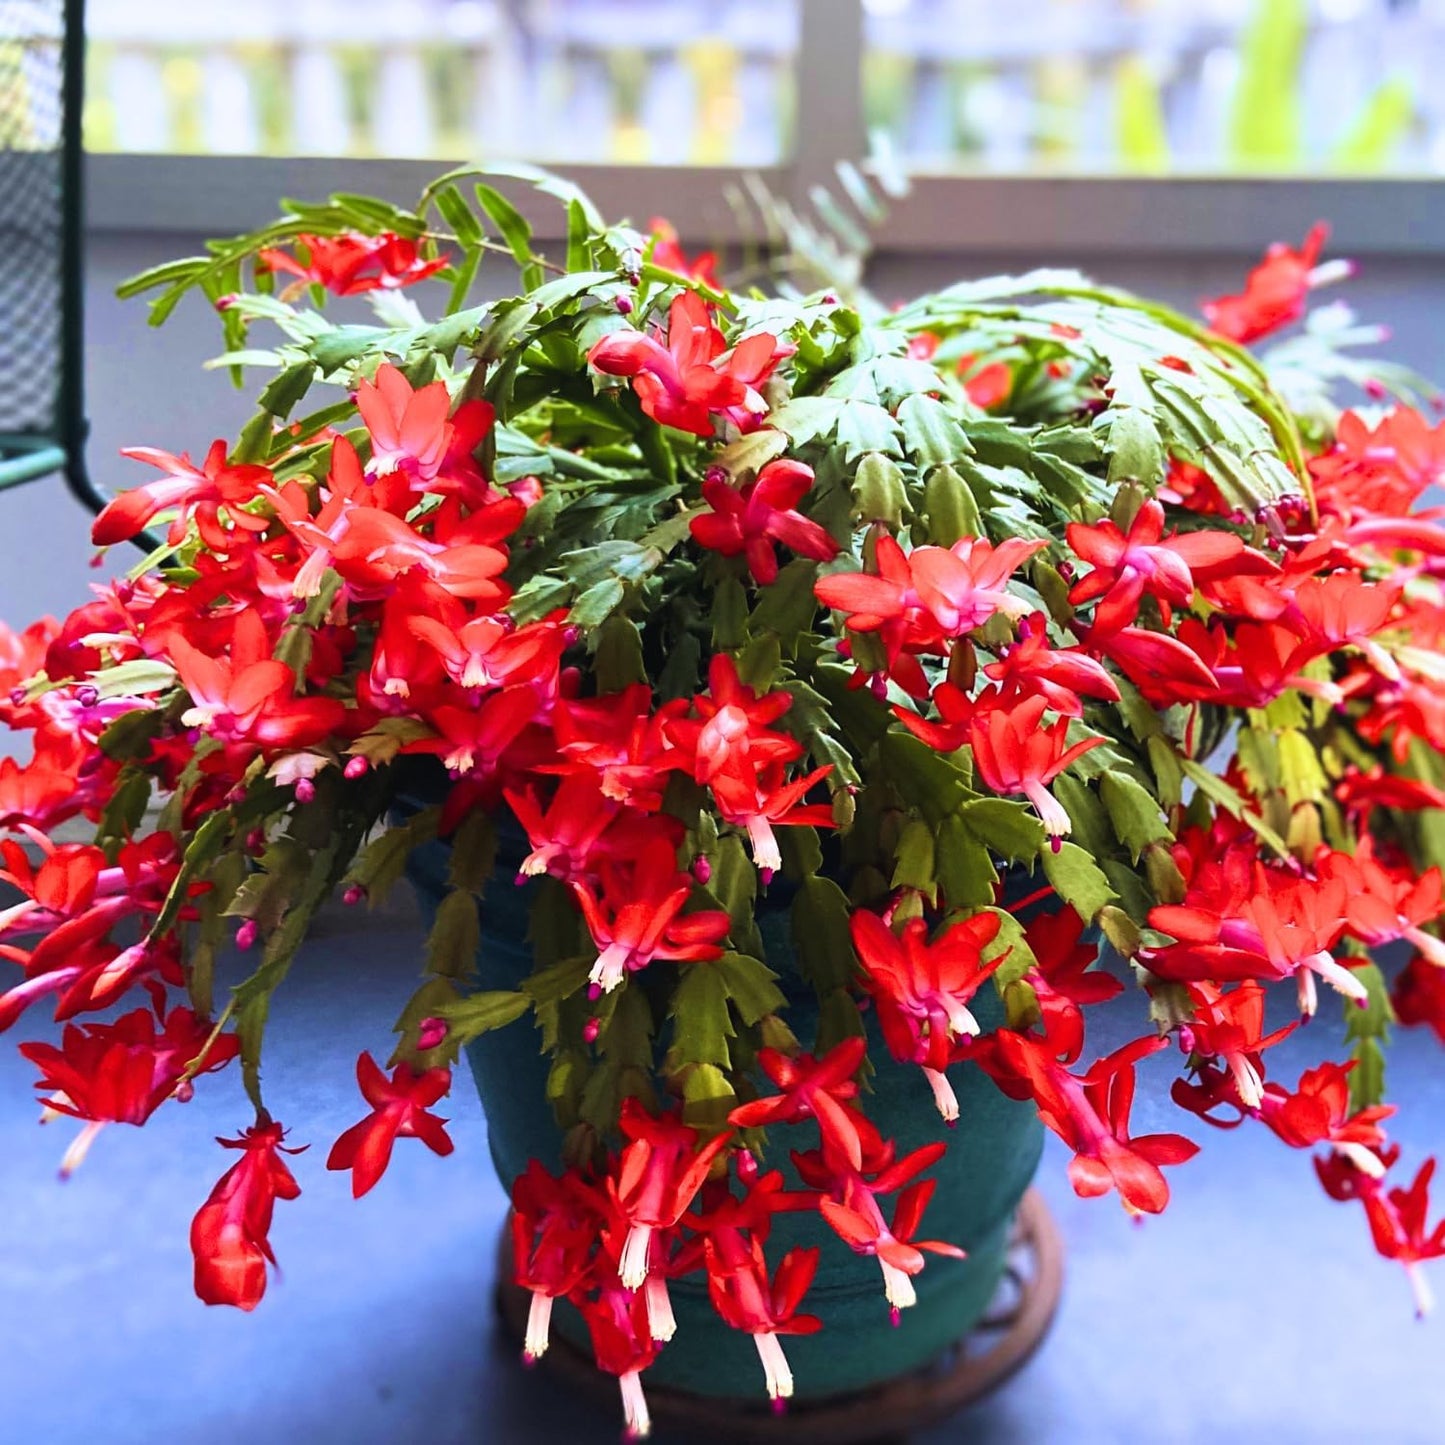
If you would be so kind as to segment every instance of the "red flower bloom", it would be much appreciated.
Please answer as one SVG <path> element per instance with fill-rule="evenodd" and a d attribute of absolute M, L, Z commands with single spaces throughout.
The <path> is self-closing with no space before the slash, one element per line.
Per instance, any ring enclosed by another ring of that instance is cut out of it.
<path fill-rule="evenodd" d="M 982 539 L 964 538 L 949 548 L 928 546 L 917 548 L 908 558 L 918 597 L 946 637 L 959 637 L 979 627 L 997 612 L 1016 620 L 1032 611 L 1027 601 L 1008 591 L 1007 582 L 1012 573 L 1046 544 L 1042 542 L 1011 538 L 995 546 Z"/>
<path fill-rule="evenodd" d="M 523 1353 L 530 1361 L 541 1357 L 548 1347 L 552 1300 L 570 1294 L 584 1284 L 607 1202 L 572 1170 L 556 1178 L 534 1159 L 513 1184 L 511 1225 L 514 1282 L 532 1293 Z"/>
<path fill-rule="evenodd" d="M 714 433 L 713 413 L 724 412 L 745 431 L 755 428 L 768 408 L 756 389 L 793 349 L 765 331 L 748 336 L 731 352 L 713 322 L 707 304 L 695 292 L 683 291 L 671 302 L 665 345 L 654 336 L 624 327 L 601 338 L 588 354 L 589 364 L 606 375 L 630 377 L 643 411 L 657 422 L 707 438 Z"/>
<path fill-rule="evenodd" d="M 294 1200 L 301 1192 L 280 1154 L 302 1152 L 282 1145 L 284 1131 L 278 1123 L 269 1122 L 246 1129 L 237 1140 L 217 1139 L 224 1148 L 242 1150 L 242 1158 L 222 1176 L 192 1222 L 190 1238 L 195 1261 L 195 1292 L 207 1304 L 230 1304 L 248 1312 L 255 1308 L 266 1290 L 266 1263 L 276 1264 L 268 1238 L 276 1199 Z"/>
<path fill-rule="evenodd" d="M 711 511 L 694 516 L 689 524 L 692 537 L 701 545 L 725 556 L 745 555 L 752 577 L 764 586 L 775 581 L 779 570 L 774 544 L 781 543 L 800 556 L 827 562 L 838 554 L 838 545 L 821 526 L 795 510 L 812 485 L 814 471 L 802 463 L 780 458 L 765 465 L 753 481 L 738 489 L 723 476 L 711 476 L 702 483 L 702 494 Z"/>
<path fill-rule="evenodd" d="M 981 954 L 997 935 L 1000 919 L 990 912 L 951 925 L 930 944 L 926 922 L 911 918 L 898 934 L 876 914 L 860 908 L 850 918 L 851 935 L 864 971 L 864 986 L 874 1000 L 886 1043 L 896 1060 L 921 1064 L 942 1117 L 951 1124 L 959 1118 L 958 1101 L 944 1071 L 957 1042 L 977 1035 L 980 1028 L 966 1005 L 1006 956 L 1006 951 L 985 964 Z"/>
<path fill-rule="evenodd" d="M 729 1122 L 740 1128 L 759 1128 L 778 1123 L 795 1123 L 807 1118 L 816 1118 L 825 1152 L 834 1154 L 856 1170 L 863 1166 L 865 1120 L 849 1103 L 858 1097 L 857 1074 L 867 1050 L 867 1040 L 860 1036 L 841 1041 L 819 1060 L 804 1052 L 793 1059 L 772 1048 L 763 1048 L 758 1055 L 758 1067 L 783 1092 L 739 1106 L 730 1112 Z"/>
<path fill-rule="evenodd" d="M 1116 1188 L 1125 1206 L 1133 1212 L 1160 1213 L 1168 1203 L 1169 1191 L 1160 1166 L 1184 1163 L 1198 1151 L 1198 1146 L 1176 1134 L 1160 1134 L 1131 1138 L 1127 1130 L 1135 1088 L 1134 1063 L 1166 1046 L 1164 1038 L 1146 1036 L 1097 1061 L 1080 1079 L 1057 1062 L 1049 1043 L 1002 1029 L 989 1037 L 992 1047 L 979 1058 L 1004 1091 L 1014 1097 L 1033 1097 L 1043 1122 L 1076 1152 L 1068 1171 L 1075 1191 L 1082 1197 L 1095 1197 Z"/>
<path fill-rule="evenodd" d="M 448 1156 L 455 1148 L 444 1127 L 445 1122 L 427 1111 L 450 1090 L 451 1074 L 448 1068 L 433 1068 L 418 1073 L 406 1062 L 395 1067 L 389 1082 L 370 1054 L 363 1052 L 357 1062 L 357 1080 L 364 1098 L 373 1110 L 371 1115 L 345 1131 L 335 1142 L 327 1160 L 328 1170 L 352 1170 L 353 1197 L 360 1198 L 380 1180 L 390 1161 L 397 1137 L 417 1137 L 439 1156 Z"/>
<path fill-rule="evenodd" d="M 721 943 L 731 927 L 727 913 L 717 910 L 703 910 L 686 914 L 682 912 L 695 883 L 692 875 L 677 868 L 675 847 L 669 836 L 658 833 L 641 847 L 634 863 L 604 862 L 599 869 L 600 886 L 574 880 L 572 887 L 599 955 L 588 977 L 595 992 L 611 992 L 631 972 L 644 968 L 655 960 L 696 961 L 721 957 Z"/>
<path fill-rule="evenodd" d="M 228 463 L 226 442 L 218 439 L 212 444 L 200 469 L 185 452 L 178 456 L 151 448 L 123 448 L 122 455 L 159 468 L 166 474 L 163 479 L 128 489 L 111 500 L 92 524 L 92 539 L 97 546 L 107 546 L 135 538 L 160 512 L 176 509 L 167 537 L 173 544 L 182 540 L 193 516 L 205 543 L 221 554 L 236 548 L 241 533 L 261 534 L 270 526 L 269 518 L 247 510 L 272 482 L 272 474 L 265 466 Z"/>
<path fill-rule="evenodd" d="M 120 1122 L 140 1126 L 174 1093 L 181 1099 L 190 1095 L 176 1090 L 189 1065 L 199 1056 L 212 1032 L 211 1024 L 187 1008 L 177 1007 L 164 1019 L 161 1033 L 156 1028 L 158 1014 L 144 1007 L 111 1022 L 65 1027 L 60 1046 L 37 1042 L 20 1045 L 19 1053 L 42 1070 L 37 1090 L 51 1091 L 45 1102 L 45 1119 L 61 1114 L 85 1121 L 85 1126 L 66 1151 L 59 1174 L 67 1178 L 83 1160 L 98 1133 L 107 1123 Z M 233 1034 L 221 1034 L 213 1040 L 201 1072 L 213 1072 L 228 1063 L 238 1053 L 238 1042 Z"/>
<path fill-rule="evenodd" d="M 1071 522 L 1065 531 L 1070 549 L 1093 568 L 1069 591 L 1069 600 L 1075 607 L 1099 598 L 1092 617 L 1093 628 L 1107 635 L 1135 623 L 1141 598 L 1146 594 L 1156 598 L 1165 627 L 1171 624 L 1171 604 L 1184 606 L 1192 599 L 1197 582 L 1212 575 L 1235 575 L 1247 550 L 1240 536 L 1225 531 L 1197 531 L 1164 536 L 1164 510 L 1152 497 L 1141 506 L 1126 535 L 1108 519 L 1094 526 Z"/>
<path fill-rule="evenodd" d="M 1259 1109 L 1264 1094 L 1262 1052 L 1291 1034 L 1298 1024 L 1292 1022 L 1264 1036 L 1265 991 L 1257 982 L 1245 981 L 1227 993 L 1211 984 L 1201 982 L 1187 985 L 1195 1012 L 1189 1023 L 1180 1027 L 1180 1046 L 1194 1056 L 1222 1061 L 1236 1084 L 1240 1100 L 1247 1110 Z"/>
<path fill-rule="evenodd" d="M 1295 1148 L 1308 1148 L 1326 1142 L 1365 1173 L 1378 1177 L 1385 1172 L 1378 1153 L 1385 1145 L 1385 1135 L 1379 1124 L 1396 1113 L 1393 1106 L 1375 1105 L 1350 1113 L 1348 1076 L 1356 1065 L 1351 1061 L 1343 1065 L 1331 1061 L 1302 1073 L 1297 1090 L 1291 1094 L 1276 1084 L 1265 1085 L 1258 1111 L 1265 1124 L 1285 1143 Z"/>
<path fill-rule="evenodd" d="M 699 783 L 712 783 L 721 773 L 749 782 L 757 770 L 767 765 L 790 762 L 802 755 L 803 747 L 792 736 L 772 730 L 768 727 L 790 709 L 793 697 L 783 689 L 775 690 L 761 696 L 740 681 L 735 662 L 727 653 L 716 653 L 709 664 L 708 691 L 693 698 L 693 708 L 700 716 L 667 721 L 666 736 L 693 756 L 692 773 Z"/>
<path fill-rule="evenodd" d="M 1098 957 L 1098 947 L 1080 941 L 1084 925 L 1078 914 L 1069 907 L 1052 914 L 1040 914 L 1027 925 L 1024 938 L 1039 964 L 1025 976 L 1036 995 L 1046 1034 L 1056 1056 L 1066 1063 L 1073 1063 L 1081 1054 L 1084 1037 L 1082 1007 L 1112 999 L 1123 991 L 1123 982 L 1105 970 L 1092 968 Z"/>
<path fill-rule="evenodd" d="M 647 229 L 652 239 L 651 261 L 657 266 L 701 283 L 713 289 L 719 289 L 721 285 L 716 269 L 717 257 L 713 251 L 701 252 L 689 260 L 682 248 L 678 232 L 671 222 L 661 216 L 649 220 Z"/>
<path fill-rule="evenodd" d="M 1445 970 L 1416 954 L 1397 977 L 1391 995 L 1391 1000 L 1400 1024 L 1407 1026 L 1428 1025 L 1445 1044 Z"/>
<path fill-rule="evenodd" d="M 699 1133 L 671 1114 L 651 1115 L 632 1097 L 623 1102 L 618 1126 L 628 1142 L 619 1158 L 616 1176 L 607 1179 L 610 1196 L 629 1225 L 617 1272 L 624 1286 L 637 1290 L 647 1278 L 654 1230 L 672 1228 L 682 1217 L 707 1178 L 715 1159 L 728 1147 L 732 1130 L 725 1130 L 701 1145 Z"/>
<path fill-rule="evenodd" d="M 1020 621 L 1018 641 L 1004 646 L 997 660 L 983 667 L 985 675 L 999 683 L 1004 695 L 1025 697 L 1036 694 L 1044 698 L 1049 708 L 1065 717 L 1082 717 L 1084 696 L 1114 702 L 1120 697 L 1117 685 L 1102 664 L 1079 649 L 1069 648 L 1055 649 L 1050 645 L 1045 614 L 1034 613 Z"/>
<path fill-rule="evenodd" d="M 298 235 L 293 243 L 302 254 L 296 255 L 282 248 L 263 248 L 258 255 L 259 269 L 264 268 L 299 278 L 282 292 L 283 299 L 294 299 L 307 285 L 318 285 L 337 295 L 354 295 L 377 289 L 395 289 L 415 284 L 447 266 L 450 259 L 445 253 L 430 260 L 421 259 L 417 241 L 388 232 L 373 236 L 358 232 L 349 232 L 334 236 Z"/>
<path fill-rule="evenodd" d="M 804 796 L 833 770 L 830 763 L 790 781 L 784 777 L 785 764 L 773 761 L 745 778 L 731 772 L 717 773 L 710 782 L 719 814 L 728 822 L 745 829 L 749 836 L 753 860 L 767 882 L 783 864 L 774 829 L 778 826 L 834 827 L 831 805 L 823 803 L 803 804 Z"/>
<path fill-rule="evenodd" d="M 997 706 L 974 716 L 969 734 L 978 773 L 989 788 L 998 794 L 1023 793 L 1032 801 L 1057 851 L 1061 839 L 1071 833 L 1072 825 L 1067 813 L 1048 791 L 1046 786 L 1078 758 L 1105 740 L 1097 735 L 1066 746 L 1068 718 L 1061 718 L 1047 728 L 1040 725 L 1047 703 L 1043 696 L 1034 696 L 1010 708 Z"/>
<path fill-rule="evenodd" d="M 1311 289 L 1349 273 L 1349 263 L 1321 267 L 1318 260 L 1329 230 L 1325 223 L 1317 223 L 1306 236 L 1303 246 L 1297 251 L 1277 241 L 1268 248 L 1264 260 L 1249 273 L 1243 293 L 1205 301 L 1201 308 L 1208 325 L 1216 334 L 1245 345 L 1300 318 L 1304 313 L 1306 296 Z"/>
<path fill-rule="evenodd" d="M 733 1328 L 752 1334 L 764 1369 L 769 1397 L 775 1401 L 787 1400 L 793 1393 L 793 1376 L 777 1337 L 782 1334 L 813 1334 L 823 1327 L 818 1317 L 797 1312 L 815 1274 L 820 1253 L 817 1248 L 795 1248 L 785 1253 L 770 1284 L 761 1242 L 754 1239 L 740 1262 L 724 1256 L 711 1238 L 704 1240 L 709 1296 L 718 1314 Z"/>

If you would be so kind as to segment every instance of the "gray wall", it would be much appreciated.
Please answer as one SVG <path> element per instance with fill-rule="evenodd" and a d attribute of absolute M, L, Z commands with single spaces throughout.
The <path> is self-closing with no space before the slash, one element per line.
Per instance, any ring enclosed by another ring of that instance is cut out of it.
<path fill-rule="evenodd" d="M 200 249 L 200 238 L 186 235 L 98 232 L 89 239 L 87 297 L 87 381 L 92 427 L 88 459 L 95 477 L 108 488 L 130 485 L 154 473 L 117 455 L 123 445 L 150 445 L 200 456 L 216 436 L 232 437 L 250 412 L 245 393 L 235 391 L 225 373 L 203 371 L 200 363 L 220 350 L 217 321 L 197 297 L 182 305 L 162 330 L 148 327 L 143 301 L 118 302 L 113 293 L 117 283 L 146 266 Z M 88 518 L 55 478 L 0 495 L 0 616 L 17 626 L 44 612 L 61 612 L 85 600 L 87 586 L 103 575 L 89 567 Z M 1371 257 L 1359 277 L 1343 289 L 1363 318 L 1388 323 L 1396 334 L 1391 353 L 1431 376 L 1445 380 L 1445 271 L 1429 257 L 1395 258 L 1379 255 Z M 1103 281 L 1130 287 L 1193 310 L 1200 297 L 1236 288 L 1250 259 L 1245 255 L 1134 257 L 1122 253 L 1098 258 L 1086 268 Z M 942 252 L 878 257 L 872 283 L 880 297 L 901 299 L 968 275 L 984 275 L 1042 264 L 1070 265 L 1071 256 L 1032 249 L 1027 257 Z M 126 568 L 136 553 L 118 548 L 107 566 Z M 1310 218 L 1305 216 L 1294 234 L 1302 234 Z"/>

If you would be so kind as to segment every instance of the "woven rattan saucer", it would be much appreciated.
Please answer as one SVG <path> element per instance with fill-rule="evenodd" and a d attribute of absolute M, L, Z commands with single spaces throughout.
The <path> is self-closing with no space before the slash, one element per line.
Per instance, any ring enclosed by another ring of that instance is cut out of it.
<path fill-rule="evenodd" d="M 923 1370 L 857 1394 L 792 1405 L 784 1414 L 774 1414 L 763 1399 L 756 1405 L 648 1387 L 647 1400 L 656 1426 L 674 1433 L 761 1445 L 866 1445 L 898 1440 L 941 1420 L 996 1388 L 1028 1359 L 1047 1332 L 1059 1303 L 1063 1274 L 1063 1246 L 1058 1230 L 1040 1194 L 1031 1188 L 1020 1205 L 1003 1280 L 985 1316 L 972 1332 Z M 540 1364 L 571 1388 L 606 1396 L 609 1405 L 616 1403 L 616 1381 L 598 1371 L 583 1353 L 556 1335 Z M 504 1228 L 499 1244 L 498 1307 L 507 1330 L 520 1342 L 525 1332 L 529 1294 L 511 1283 L 510 1232 Z"/>

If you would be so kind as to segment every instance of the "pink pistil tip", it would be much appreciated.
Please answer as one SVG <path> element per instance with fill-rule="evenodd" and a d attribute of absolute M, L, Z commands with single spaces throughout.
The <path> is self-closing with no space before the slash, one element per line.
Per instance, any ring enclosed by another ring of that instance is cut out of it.
<path fill-rule="evenodd" d="M 588 985 L 587 995 L 590 1001 L 595 1001 L 601 997 L 602 989 L 600 984 L 595 982 Z"/>
<path fill-rule="evenodd" d="M 359 884 L 353 884 L 346 888 L 343 894 L 343 903 L 349 906 L 355 906 L 364 901 L 367 895 L 365 888 Z"/>
<path fill-rule="evenodd" d="M 787 1405 L 785 1399 L 778 1395 L 771 1400 L 771 1409 L 774 1414 L 780 1416 L 786 1413 Z"/>
<path fill-rule="evenodd" d="M 531 1352 L 524 1349 L 521 1355 L 521 1362 L 524 1368 L 531 1369 L 535 1367 L 538 1362 L 538 1356 L 532 1354 Z"/>
<path fill-rule="evenodd" d="M 1056 835 L 1051 835 L 1050 842 L 1051 851 L 1056 855 L 1061 852 L 1062 840 L 1060 836 Z"/>
<path fill-rule="evenodd" d="M 365 775 L 369 768 L 368 760 L 362 756 L 355 756 L 348 760 L 344 768 L 344 777 L 349 780 L 356 780 Z"/>
<path fill-rule="evenodd" d="M 297 801 L 303 804 L 310 804 L 315 799 L 315 784 L 308 778 L 302 778 L 295 784 L 295 796 Z"/>
<path fill-rule="evenodd" d="M 901 1325 L 901 1309 L 897 1306 L 890 1307 L 890 1323 L 893 1328 L 899 1328 Z"/>
<path fill-rule="evenodd" d="M 1354 999 L 1355 1006 L 1361 1010 L 1368 1009 L 1370 1001 L 1366 996 Z"/>
<path fill-rule="evenodd" d="M 770 884 L 775 874 L 775 870 L 769 867 L 764 867 L 759 870 L 761 880 L 765 886 Z"/>
<path fill-rule="evenodd" d="M 951 1130 L 957 1129 L 959 1121 L 957 1117 L 945 1119 L 946 1127 Z"/>

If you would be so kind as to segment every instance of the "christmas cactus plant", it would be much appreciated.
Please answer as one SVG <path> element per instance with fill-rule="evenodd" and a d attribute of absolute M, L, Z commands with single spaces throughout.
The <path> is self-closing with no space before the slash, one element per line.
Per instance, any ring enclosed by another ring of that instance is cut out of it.
<path fill-rule="evenodd" d="M 553 1300 L 576 1304 L 639 1432 L 648 1424 L 640 1377 L 673 1332 L 667 1281 L 698 1271 L 722 1320 L 755 1338 L 768 1393 L 781 1402 L 793 1388 L 782 1337 L 818 1328 L 806 1305 L 818 1252 L 769 1246 L 778 1211 L 815 1211 L 847 1250 L 876 1257 L 888 1305 L 906 1311 L 927 1251 L 958 1253 L 943 1220 L 925 1226 L 931 1167 L 968 1124 L 949 1076 L 976 1066 L 1066 1141 L 1074 1189 L 1154 1214 L 1195 1144 L 1178 1134 L 1130 1135 L 1136 1064 L 1172 1047 L 1177 1105 L 1209 1123 L 1252 1122 L 1313 1159 L 1328 1192 L 1361 1202 L 1376 1248 L 1410 1270 L 1445 1250 L 1445 1227 L 1426 1224 L 1430 1160 L 1405 1184 L 1386 1127 L 1382 1046 L 1393 1019 L 1445 1029 L 1445 529 L 1426 494 L 1445 466 L 1445 434 L 1414 411 L 1406 377 L 1348 358 L 1330 312 L 1258 360 L 1243 345 L 1303 316 L 1323 237 L 1273 250 L 1240 295 L 1210 303 L 1200 323 L 1061 271 L 962 284 L 890 311 L 840 289 L 805 295 L 729 291 L 668 234 L 607 225 L 580 192 L 536 178 L 567 210 L 566 247 L 543 256 L 494 171 L 445 177 L 413 212 L 346 195 L 138 279 L 160 320 L 193 289 L 219 311 L 231 366 L 274 369 L 240 438 L 191 456 L 137 448 L 159 476 L 116 498 L 94 524 L 101 547 L 157 532 L 149 557 L 66 619 L 0 633 L 0 717 L 34 739 L 29 761 L 0 761 L 3 878 L 20 897 L 0 913 L 0 1029 L 53 1006 L 60 1040 L 23 1044 L 47 1111 L 80 1121 L 67 1172 L 107 1122 L 136 1123 L 237 1071 L 251 1102 L 190 1233 L 200 1299 L 252 1309 L 265 1292 L 273 1205 L 298 1196 L 284 1102 L 262 1096 L 261 1049 L 270 1001 L 327 899 L 376 905 L 417 847 L 450 840 L 450 878 L 387 1069 L 365 1053 L 356 1068 L 366 1111 L 326 1159 L 366 1193 L 402 1137 L 451 1152 L 440 1103 L 464 1045 L 492 1028 L 540 1029 L 566 1162 L 511 1179 L 516 1280 L 533 1294 L 527 1353 L 544 1352 Z M 508 990 L 470 990 L 483 892 L 500 867 L 531 888 L 533 971 Z M 937 1141 L 901 1156 L 869 1119 L 869 1040 L 924 1076 L 938 1107 Z M 1349 1055 L 1277 1078 L 1268 1050 L 1319 1006 L 1321 983 L 1345 1002 Z M 818 1002 L 816 1031 L 798 1039 L 756 919 L 766 896 L 787 899 L 799 965 Z M 1091 1058 L 1085 1018 L 1127 982 L 1138 993 L 1138 1040 Z M 325 295 L 369 295 L 375 324 L 328 320 Z M 242 982 L 216 998 L 217 957 L 232 942 L 248 962 Z M 1398 943 L 1411 955 L 1391 994 L 1372 953 Z M 1366 409 L 1337 411 L 1327 383 L 1364 381 Z M 1030 872 L 1028 923 L 1002 885 Z M 975 1015 L 982 992 L 1002 999 L 989 1029 Z M 257 322 L 278 332 L 270 350 L 247 345 Z M 1093 967 L 1101 932 L 1115 962 Z"/>

